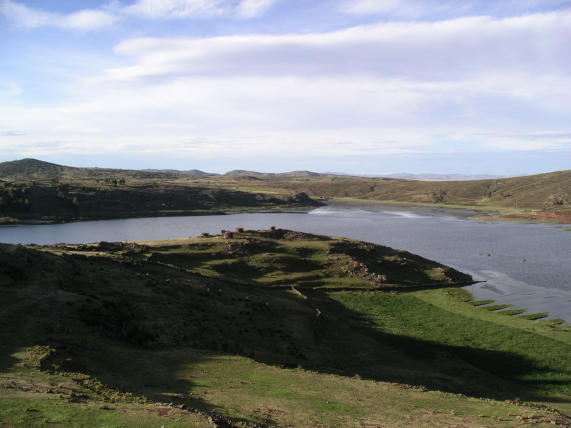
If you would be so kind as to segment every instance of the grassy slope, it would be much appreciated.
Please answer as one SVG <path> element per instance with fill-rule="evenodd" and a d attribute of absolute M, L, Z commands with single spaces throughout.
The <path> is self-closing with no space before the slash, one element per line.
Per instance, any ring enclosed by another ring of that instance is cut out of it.
<path fill-rule="evenodd" d="M 208 414 L 224 415 L 229 423 L 347 426 L 392 426 L 406 423 L 421 426 L 446 426 L 450 424 L 516 426 L 523 422 L 545 424 L 566 419 L 547 409 L 519 405 L 515 398 L 549 404 L 568 412 L 571 350 L 569 328 L 491 312 L 465 302 L 458 288 L 448 288 L 456 281 L 468 280 L 462 274 L 411 254 L 367 243 L 280 231 L 238 233 L 234 238 L 208 237 L 122 245 L 113 244 L 43 247 L 39 251 L 4 245 L 0 252 L 0 289 L 0 424 L 58 422 L 81 426 L 135 426 L 178 423 L 198 427 L 207 423 Z M 412 291 L 421 284 L 425 290 Z"/>
<path fill-rule="evenodd" d="M 424 291 L 391 297 L 378 294 L 359 295 L 354 293 L 343 293 L 332 296 L 348 307 L 366 315 L 383 332 L 457 347 L 457 356 L 476 365 L 483 370 L 534 388 L 538 386 L 542 389 L 567 396 L 571 393 L 571 379 L 566 355 L 570 352 L 571 339 L 568 329 L 553 329 L 547 324 L 531 323 L 524 319 L 499 313 L 492 313 L 484 308 L 470 308 L 455 295 L 459 290 L 452 290 L 445 293 L 438 291 Z M 514 357 L 506 359 L 502 356 L 502 352 L 514 352 Z M 482 354 L 490 353 L 481 359 Z"/>
<path fill-rule="evenodd" d="M 285 179 L 277 177 L 263 179 L 257 178 L 248 180 L 244 177 L 234 181 L 229 177 L 218 177 L 210 180 L 225 182 L 227 186 L 238 189 L 244 186 L 253 186 L 260 190 L 265 189 L 286 189 L 292 191 L 303 191 L 314 197 L 352 198 L 405 203 L 414 203 L 477 207 L 484 210 L 498 210 L 509 213 L 526 212 L 534 209 L 565 213 L 571 213 L 570 197 L 571 193 L 571 170 L 543 174 L 510 178 L 467 181 L 440 181 L 436 182 L 338 176 L 302 177 L 289 177 Z M 562 196 L 562 205 L 554 204 L 554 196 Z"/>

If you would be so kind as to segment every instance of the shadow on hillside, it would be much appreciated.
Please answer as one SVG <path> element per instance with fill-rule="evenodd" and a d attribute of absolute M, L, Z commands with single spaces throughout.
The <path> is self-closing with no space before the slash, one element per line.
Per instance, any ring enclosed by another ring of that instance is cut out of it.
<path fill-rule="evenodd" d="M 542 392 L 531 389 L 551 390 L 555 387 L 568 385 L 568 381 L 553 379 L 553 371 L 522 355 L 511 352 L 483 349 L 476 347 L 447 345 L 401 335 L 390 334 L 372 326 L 369 320 L 362 314 L 349 309 L 341 303 L 329 297 L 326 290 L 304 290 L 309 304 L 320 309 L 321 315 L 315 322 L 316 340 L 328 347 L 330 354 L 322 362 L 331 373 L 407 384 L 477 397 L 487 397 L 501 400 L 521 398 L 557 402 L 568 402 L 568 400 L 545 396 Z M 546 375 L 544 380 L 524 379 L 531 375 Z M 309 368 L 319 371 L 323 369 L 308 362 Z"/>
<path fill-rule="evenodd" d="M 180 375 L 180 366 L 195 365 L 211 357 L 211 353 L 193 350 L 189 353 L 184 347 L 166 346 L 168 352 L 160 352 L 158 345 L 149 346 L 137 345 L 149 339 L 141 327 L 146 322 L 165 331 L 170 327 L 181 330 L 183 325 L 170 325 L 172 319 L 180 318 L 180 313 L 171 311 L 178 297 L 195 300 L 204 299 L 204 286 L 197 291 L 181 281 L 181 294 L 159 282 L 163 273 L 177 273 L 163 267 L 151 269 L 151 277 L 141 275 L 137 267 L 101 258 L 88 259 L 82 256 L 58 256 L 15 246 L 0 245 L 0 293 L 9 298 L 0 302 L 0 394 L 3 388 L 40 393 L 49 390 L 51 380 L 34 376 L 33 371 L 37 369 L 67 377 L 70 381 L 77 379 L 77 390 L 87 388 L 97 392 L 99 396 L 118 403 L 131 400 L 129 393 L 163 403 L 183 404 L 208 415 L 220 426 L 231 426 L 243 422 L 275 424 L 269 416 L 257 421 L 221 416 L 222 410 L 204 398 L 191 394 L 195 386 L 192 381 Z M 189 314 L 198 305 L 184 305 L 181 310 Z M 179 334 L 174 336 L 166 334 L 168 338 L 186 345 Z M 65 401 L 70 389 L 54 388 L 61 391 Z M 161 309 L 147 313 L 146 308 L 154 305 Z M 152 299 L 153 290 L 158 298 Z M 2 375 L 7 375 L 5 383 Z M 165 295 L 171 298 L 166 302 Z"/>
<path fill-rule="evenodd" d="M 11 355 L 19 350 L 18 348 L 10 346 L 2 345 L 4 346 L 0 346 L 0 373 L 4 373 L 11 369 L 18 361 L 18 359 Z M 5 336 L 0 337 L 4 342 Z"/>
<path fill-rule="evenodd" d="M 25 392 L 42 393 L 55 390 L 63 400 L 68 400 L 67 395 L 71 393 L 71 389 L 61 388 L 61 383 L 56 387 L 45 378 L 35 380 L 28 371 L 25 378 L 19 378 L 22 360 L 11 355 L 17 352 L 30 351 L 36 345 L 48 346 L 54 350 L 51 355 L 41 360 L 38 369 L 66 377 L 70 380 L 77 379 L 77 388 L 71 396 L 80 397 L 79 401 L 85 401 L 81 389 L 89 389 L 97 393 L 99 397 L 119 405 L 143 398 L 168 406 L 172 406 L 175 412 L 200 412 L 206 417 L 211 417 L 218 427 L 242 426 L 253 423 L 257 426 L 261 423 L 271 427 L 277 425 L 268 415 L 255 419 L 224 416 L 225 409 L 209 402 L 206 398 L 193 393 L 196 386 L 190 379 L 181 377 L 181 368 L 199 364 L 210 359 L 215 355 L 210 352 L 180 348 L 163 351 L 144 349 L 115 343 L 99 338 L 74 338 L 53 336 L 34 340 L 11 340 L 11 346 L 0 347 L 0 393 L 4 387 Z M 10 374 L 7 383 L 2 382 L 2 374 Z M 69 398 L 69 402 L 80 402 L 75 399 Z"/>
<path fill-rule="evenodd" d="M 266 364 L 289 367 L 300 367 L 322 373 L 345 375 L 417 386 L 480 397 L 510 399 L 551 400 L 527 388 L 549 389 L 558 385 L 560 381 L 513 381 L 548 371 L 533 361 L 515 353 L 445 345 L 379 331 L 360 313 L 349 309 L 320 290 L 304 290 L 307 300 L 287 289 L 242 285 L 206 278 L 165 266 L 151 265 L 133 266 L 108 259 L 68 256 L 63 257 L 22 249 L 0 261 L 35 265 L 35 271 L 27 271 L 18 285 L 35 309 L 2 318 L 12 347 L 21 348 L 39 344 L 53 347 L 58 351 L 42 366 L 47 370 L 85 373 L 121 391 L 143 395 L 162 402 L 187 405 L 205 412 L 225 412 L 205 397 L 193 394 L 197 387 L 184 371 L 220 353 L 241 355 Z M 5 355 L 0 358 L 0 371 L 8 371 L 17 361 Z"/>
<path fill-rule="evenodd" d="M 322 373 L 350 376 L 422 387 L 477 397 L 485 397 L 503 400 L 516 398 L 557 402 L 557 398 L 548 398 L 531 390 L 532 388 L 549 389 L 556 386 L 563 386 L 564 382 L 552 379 L 516 381 L 532 374 L 539 375 L 550 372 L 527 358 L 511 352 L 493 351 L 466 346 L 451 346 L 380 331 L 372 326 L 361 314 L 349 309 L 320 290 L 304 291 L 309 300 L 299 303 L 307 308 L 289 316 L 287 310 L 281 311 L 282 326 L 292 326 L 291 330 L 284 329 L 278 338 L 256 340 L 248 336 L 241 349 L 228 353 L 242 355 L 266 364 L 292 368 L 298 367 Z M 193 343 L 194 347 L 204 351 L 185 351 L 184 346 L 169 346 L 159 351 L 154 347 L 108 347 L 99 360 L 93 359 L 82 370 L 111 385 L 119 385 L 121 390 L 137 392 L 155 400 L 184 404 L 208 412 L 223 411 L 206 400 L 192 394 L 194 385 L 188 379 L 180 378 L 185 368 L 195 365 L 220 353 L 223 341 L 229 339 L 222 332 L 210 342 Z M 263 290 L 265 298 L 274 293 L 274 299 L 292 300 L 292 295 L 287 290 Z M 251 289 L 246 286 L 237 286 L 245 293 L 251 293 Z M 293 331 L 304 325 L 304 332 Z M 252 324 L 261 323 L 258 317 Z M 280 341 L 288 346 L 280 348 Z M 295 352 L 289 352 L 289 347 L 295 348 Z M 318 317 L 316 307 L 322 312 Z"/>

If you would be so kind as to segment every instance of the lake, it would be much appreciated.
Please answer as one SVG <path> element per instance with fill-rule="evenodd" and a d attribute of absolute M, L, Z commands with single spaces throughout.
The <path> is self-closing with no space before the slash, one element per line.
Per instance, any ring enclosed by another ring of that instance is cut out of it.
<path fill-rule="evenodd" d="M 518 308 L 529 308 L 530 312 L 549 312 L 551 316 L 571 322 L 571 233 L 562 225 L 479 221 L 468 218 L 471 211 L 434 208 L 406 207 L 373 203 L 342 203 L 338 202 L 306 213 L 249 213 L 209 216 L 143 218 L 54 224 L 0 226 L 0 242 L 50 244 L 61 242 L 70 243 L 83 243 L 103 241 L 126 241 L 149 240 L 196 236 L 203 232 L 220 233 L 221 228 L 232 230 L 237 227 L 249 229 L 264 229 L 272 226 L 308 232 L 354 238 L 409 251 L 450 266 L 470 274 L 477 280 L 487 282 L 466 287 L 477 299 L 494 299 L 499 303 L 512 303 Z"/>

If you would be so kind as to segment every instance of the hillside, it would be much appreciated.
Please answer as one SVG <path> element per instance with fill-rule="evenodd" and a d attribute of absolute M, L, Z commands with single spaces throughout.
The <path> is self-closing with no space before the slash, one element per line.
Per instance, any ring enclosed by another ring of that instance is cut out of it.
<path fill-rule="evenodd" d="M 467 275 L 406 252 L 372 244 L 278 229 L 262 231 L 244 231 L 169 241 L 50 246 L 46 247 L 0 245 L 0 403 L 0 425 L 13 426 L 47 424 L 84 426 L 244 426 L 462 426 L 548 426 L 571 422 L 552 406 L 568 412 L 571 372 L 567 356 L 571 350 L 569 329 L 554 322 L 537 322 L 490 311 L 468 303 L 457 285 L 472 280 Z M 542 406 L 526 404 L 520 400 L 537 402 Z"/>
<path fill-rule="evenodd" d="M 298 209 L 321 205 L 303 193 L 293 194 L 289 191 L 264 193 L 229 189 L 215 185 L 204 185 L 204 180 L 196 184 L 193 177 L 203 177 L 199 174 L 121 170 L 109 170 L 93 168 L 73 168 L 30 159 L 0 163 L 0 223 L 14 223 L 27 220 L 64 221 L 152 216 L 222 214 L 227 211 Z"/>
<path fill-rule="evenodd" d="M 69 167 L 39 160 L 27 158 L 20 160 L 5 162 L 0 162 L 0 180 L 10 181 L 23 180 L 60 180 L 104 178 L 165 179 L 183 178 L 189 176 L 196 176 L 206 178 L 214 177 L 220 175 L 202 171 L 198 169 L 183 170 L 167 169 L 147 169 L 139 170 L 104 168 Z M 230 177 L 242 177 L 246 176 L 257 177 L 315 177 L 323 175 L 307 171 L 296 171 L 281 173 L 268 173 L 240 170 L 232 170 L 223 175 Z"/>
<path fill-rule="evenodd" d="M 571 170 L 543 174 L 509 178 L 465 181 L 424 181 L 381 178 L 369 178 L 345 176 L 293 177 L 285 179 L 279 177 L 259 178 L 255 183 L 256 189 L 276 189 L 294 191 L 302 191 L 315 198 L 350 198 L 405 203 L 470 206 L 486 210 L 502 210 L 508 212 L 527 212 L 535 210 L 563 213 L 571 213 Z M 242 182 L 236 182 L 237 188 L 246 185 Z"/>
<path fill-rule="evenodd" d="M 0 179 L 6 179 L 10 178 L 15 179 L 23 179 L 27 180 L 40 179 L 48 180 L 61 178 L 65 175 L 71 175 L 75 172 L 75 168 L 63 166 L 34 159 L 23 159 L 14 161 L 0 163 Z"/>
<path fill-rule="evenodd" d="M 108 179 L 93 181 L 72 180 L 60 182 L 32 182 L 11 184 L 7 183 L 0 187 L 0 217 L 6 217 L 22 221 L 31 220 L 63 221 L 152 216 L 222 214 L 227 211 L 236 210 L 265 210 L 307 208 L 321 205 L 303 193 L 291 195 L 273 195 L 233 190 L 180 185 L 176 183 L 152 183 Z"/>
<path fill-rule="evenodd" d="M 101 178 L 124 179 L 128 178 L 137 179 L 166 179 L 176 177 L 185 173 L 179 171 L 157 170 L 135 170 L 103 168 L 93 168 L 71 167 L 56 164 L 34 159 L 23 159 L 14 161 L 0 163 L 0 180 L 8 182 L 37 180 L 38 181 L 61 180 L 94 179 Z"/>
<path fill-rule="evenodd" d="M 260 200 L 260 206 L 275 205 L 285 205 L 271 198 L 283 200 L 294 194 L 304 193 L 315 199 L 342 198 L 359 199 L 397 203 L 426 204 L 475 208 L 484 211 L 496 211 L 516 217 L 527 218 L 532 210 L 571 216 L 571 170 L 519 177 L 452 181 L 425 181 L 390 178 L 370 178 L 344 175 L 320 174 L 308 171 L 296 171 L 285 173 L 264 173 L 240 170 L 231 171 L 223 175 L 207 174 L 199 170 L 181 171 L 167 170 L 147 171 L 91 168 L 73 168 L 30 159 L 0 163 L 0 186 L 5 188 L 42 186 L 44 194 L 61 192 L 61 186 L 74 188 L 72 197 L 101 191 L 106 192 L 110 186 L 136 190 L 138 195 L 128 198 L 132 212 L 157 213 L 156 207 L 150 210 L 142 205 L 147 194 L 150 199 L 160 199 L 165 192 L 186 191 L 191 195 L 198 195 L 189 203 L 176 202 L 171 210 L 182 212 L 205 209 L 200 202 L 201 198 L 208 199 L 209 195 L 223 190 L 226 195 L 237 191 L 243 194 L 234 194 L 236 200 L 225 204 L 214 202 L 206 210 L 215 206 L 222 210 L 234 205 L 239 207 L 256 205 L 256 200 Z M 18 212 L 0 204 L 0 209 L 6 210 L 0 217 L 25 217 L 26 207 L 20 207 Z M 41 202 L 34 215 L 42 217 L 46 215 Z M 5 202 L 11 197 L 5 189 L 1 196 Z M 51 199 L 54 206 L 61 206 L 61 201 Z M 18 199 L 24 201 L 30 198 L 18 194 Z M 105 197 L 97 205 L 106 204 Z M 248 197 L 251 201 L 244 205 L 243 201 Z M 306 206 L 316 205 L 308 200 Z M 102 205 L 108 210 L 112 206 Z M 73 218 L 73 212 L 66 215 Z"/>

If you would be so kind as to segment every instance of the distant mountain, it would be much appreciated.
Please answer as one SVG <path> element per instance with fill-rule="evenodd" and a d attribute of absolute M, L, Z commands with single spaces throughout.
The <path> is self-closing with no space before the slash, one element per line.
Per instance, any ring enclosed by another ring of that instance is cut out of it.
<path fill-rule="evenodd" d="M 281 173 L 276 174 L 276 175 L 281 176 L 304 177 L 315 177 L 323 175 L 323 174 L 318 173 L 310 171 L 306 171 L 302 170 L 300 171 L 296 171 Z"/>
<path fill-rule="evenodd" d="M 20 160 L 12 161 L 0 163 L 0 178 L 34 179 L 59 179 L 66 173 L 73 173 L 76 168 L 64 166 L 34 159 L 27 158 Z"/>
<path fill-rule="evenodd" d="M 253 177 L 258 177 L 258 178 L 270 176 L 275 174 L 267 173 L 262 173 L 254 171 L 242 170 L 232 170 L 225 173 L 224 176 L 233 177 L 244 177 L 248 176 Z"/>
<path fill-rule="evenodd" d="M 253 171 L 243 170 L 233 170 L 224 174 L 225 176 L 232 177 L 249 177 L 262 178 L 281 177 L 279 178 L 288 177 L 315 177 L 323 175 L 315 172 L 307 171 L 295 171 L 279 173 L 265 173 Z"/>
<path fill-rule="evenodd" d="M 24 159 L 0 163 L 0 179 L 23 180 L 83 179 L 94 178 L 129 178 L 148 179 L 171 178 L 183 175 L 194 175 L 199 176 L 216 175 L 197 170 L 180 171 L 171 169 L 156 169 L 138 170 L 103 168 L 90 168 L 65 166 L 34 159 Z"/>
<path fill-rule="evenodd" d="M 394 173 L 396 174 L 380 175 L 378 176 L 383 177 L 402 179 L 408 180 L 431 181 L 460 181 L 479 180 L 499 178 L 504 178 L 506 177 L 501 175 L 481 174 L 470 175 L 462 174 L 443 174 L 427 173 L 423 174 L 403 173 Z"/>
<path fill-rule="evenodd" d="M 210 175 L 218 175 L 220 174 L 206 172 L 201 170 L 196 169 L 188 170 L 165 169 L 144 169 L 141 171 L 144 171 L 154 173 L 164 173 L 173 174 L 196 175 L 203 176 Z"/>
<path fill-rule="evenodd" d="M 212 173 L 211 173 L 195 169 L 190 170 L 182 171 L 183 173 L 191 175 L 218 175 L 220 174 Z"/>
<path fill-rule="evenodd" d="M 385 178 L 405 180 L 430 181 L 459 181 L 478 180 L 500 178 L 506 178 L 501 175 L 481 174 L 470 175 L 464 174 L 442 174 L 430 173 L 420 174 L 406 173 L 384 174 L 353 174 L 337 172 L 331 172 L 319 173 L 305 170 L 277 173 L 267 173 L 245 170 L 233 170 L 224 174 L 224 176 L 233 177 L 270 178 L 305 177 L 320 177 L 329 176 L 352 177 L 375 178 Z"/>
<path fill-rule="evenodd" d="M 0 178 L 27 179 L 43 180 L 69 178 L 90 178 L 116 176 L 120 177 L 149 178 L 175 177 L 183 175 L 204 176 L 219 176 L 220 174 L 211 173 L 196 169 L 187 170 L 165 169 L 149 169 L 137 170 L 102 168 L 85 168 L 64 166 L 35 159 L 26 159 L 0 163 Z M 236 177 L 266 179 L 277 178 L 281 179 L 291 177 L 313 177 L 342 176 L 365 177 L 369 178 L 378 177 L 409 180 L 428 181 L 460 181 L 502 178 L 502 176 L 494 175 L 432 174 L 420 174 L 404 173 L 384 175 L 363 175 L 336 173 L 320 173 L 304 170 L 276 173 L 268 173 L 245 170 L 231 170 L 222 175 L 229 177 Z"/>

